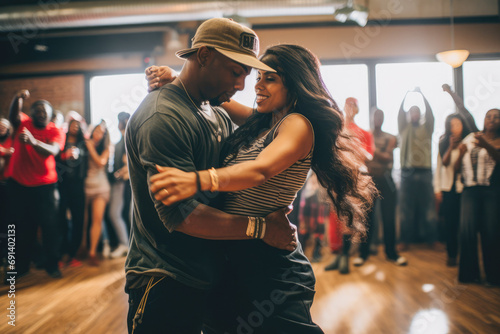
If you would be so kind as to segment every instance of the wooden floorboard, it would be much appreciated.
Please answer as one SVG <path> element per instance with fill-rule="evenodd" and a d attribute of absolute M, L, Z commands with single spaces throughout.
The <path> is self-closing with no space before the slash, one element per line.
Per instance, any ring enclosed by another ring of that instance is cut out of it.
<path fill-rule="evenodd" d="M 313 264 L 317 279 L 317 292 L 312 309 L 313 318 L 327 334 L 424 333 L 500 333 L 500 288 L 486 287 L 482 285 L 461 285 L 456 283 L 457 269 L 445 267 L 445 252 L 417 247 L 404 255 L 409 259 L 408 267 L 398 267 L 386 261 L 382 255 L 372 256 L 364 266 L 358 268 L 351 265 L 351 274 L 342 275 L 335 271 L 325 272 L 322 268 L 332 260 L 332 255 L 325 255 L 323 262 Z M 126 334 L 127 296 L 124 292 L 124 259 L 103 261 L 99 269 L 87 266 L 63 269 L 63 279 L 50 279 L 45 272 L 33 270 L 31 274 L 16 282 L 15 300 L 16 310 L 16 327 L 9 326 L 7 317 L 9 303 L 8 286 L 0 286 L 0 333 L 45 334 L 76 334 L 80 333 L 103 334 Z"/>

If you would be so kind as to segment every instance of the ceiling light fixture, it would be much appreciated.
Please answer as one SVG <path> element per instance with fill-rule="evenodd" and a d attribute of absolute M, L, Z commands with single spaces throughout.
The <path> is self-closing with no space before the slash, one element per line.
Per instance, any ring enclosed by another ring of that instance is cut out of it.
<path fill-rule="evenodd" d="M 450 16 L 451 38 L 451 50 L 441 52 L 436 55 L 437 60 L 445 63 L 453 67 L 453 68 L 457 68 L 461 66 L 468 57 L 470 52 L 467 50 L 455 50 L 454 43 L 454 31 L 453 8 L 453 0 L 450 0 Z"/>
<path fill-rule="evenodd" d="M 353 4 L 353 0 L 348 0 L 345 6 L 338 9 L 333 14 L 336 20 L 343 23 L 347 21 L 352 21 L 363 27 L 366 26 L 368 18 L 369 13 L 368 8 L 357 4 Z"/>

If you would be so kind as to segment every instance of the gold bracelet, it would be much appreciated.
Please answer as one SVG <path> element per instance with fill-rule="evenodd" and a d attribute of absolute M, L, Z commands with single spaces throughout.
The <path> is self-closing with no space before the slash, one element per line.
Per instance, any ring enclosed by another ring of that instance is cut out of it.
<path fill-rule="evenodd" d="M 254 239 L 263 239 L 265 235 L 266 229 L 266 222 L 265 218 L 259 217 L 250 217 L 249 215 L 248 220 L 249 218 L 246 233 L 246 235 Z"/>
<path fill-rule="evenodd" d="M 252 238 L 254 237 L 255 227 L 255 217 L 250 217 L 249 215 L 248 219 L 248 223 L 246 233 L 246 235 Z"/>
<path fill-rule="evenodd" d="M 214 167 L 210 168 L 212 169 L 208 169 L 208 171 L 210 175 L 211 182 L 211 186 L 210 190 L 211 192 L 215 192 L 219 190 L 219 180 L 218 175 Z"/>
<path fill-rule="evenodd" d="M 253 238 L 258 239 L 260 234 L 260 232 L 261 222 L 259 217 L 255 217 L 256 221 L 254 233 Z"/>
<path fill-rule="evenodd" d="M 263 239 L 265 235 L 266 229 L 266 222 L 265 218 L 261 218 L 261 232 L 259 238 L 259 239 Z"/>

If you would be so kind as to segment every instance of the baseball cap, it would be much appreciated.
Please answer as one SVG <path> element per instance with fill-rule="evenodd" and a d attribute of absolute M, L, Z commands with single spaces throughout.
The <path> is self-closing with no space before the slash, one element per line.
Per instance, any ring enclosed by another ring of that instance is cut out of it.
<path fill-rule="evenodd" d="M 275 70 L 258 60 L 259 46 L 259 39 L 254 31 L 230 19 L 224 18 L 213 18 L 202 23 L 197 30 L 192 41 L 192 47 L 188 49 L 184 49 L 176 52 L 176 56 L 180 58 L 186 58 L 203 46 L 212 47 L 225 56 L 239 63 L 258 69 L 272 72 L 276 72 Z"/>

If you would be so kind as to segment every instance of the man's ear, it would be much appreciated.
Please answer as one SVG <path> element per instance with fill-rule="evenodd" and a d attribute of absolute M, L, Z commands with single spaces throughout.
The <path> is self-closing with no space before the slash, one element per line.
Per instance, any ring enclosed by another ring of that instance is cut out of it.
<path fill-rule="evenodd" d="M 198 49 L 197 54 L 197 60 L 198 62 L 200 67 L 204 67 L 209 64 L 214 54 L 214 50 L 205 46 L 203 46 Z"/>

